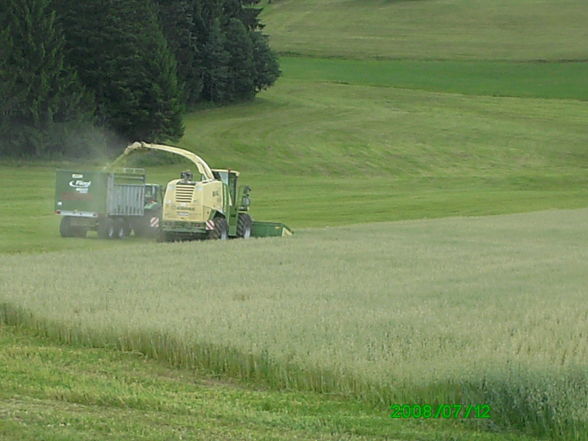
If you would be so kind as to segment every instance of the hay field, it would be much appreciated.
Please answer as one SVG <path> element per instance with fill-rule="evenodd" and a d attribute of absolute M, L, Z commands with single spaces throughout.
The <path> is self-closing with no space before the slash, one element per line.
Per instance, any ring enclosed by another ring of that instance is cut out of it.
<path fill-rule="evenodd" d="M 2 256 L 0 294 L 4 321 L 21 324 L 68 342 L 110 346 L 142 352 L 183 366 L 204 366 L 220 373 L 258 380 L 273 386 L 348 394 L 383 406 L 392 402 L 444 402 L 489 403 L 493 409 L 493 422 L 502 428 L 521 429 L 556 439 L 585 440 L 587 431 L 588 358 L 585 265 L 588 254 L 588 238 L 585 233 L 586 209 L 549 211 L 527 214 L 473 218 L 453 218 L 308 230 L 289 240 L 258 240 L 215 243 L 147 244 L 88 253 L 74 251 L 22 256 Z"/>
<path fill-rule="evenodd" d="M 269 5 L 267 1 L 262 16 L 274 47 L 281 52 L 317 56 L 335 56 L 347 58 L 389 58 L 473 60 L 586 60 L 588 36 L 588 10 L 584 0 L 273 0 Z"/>

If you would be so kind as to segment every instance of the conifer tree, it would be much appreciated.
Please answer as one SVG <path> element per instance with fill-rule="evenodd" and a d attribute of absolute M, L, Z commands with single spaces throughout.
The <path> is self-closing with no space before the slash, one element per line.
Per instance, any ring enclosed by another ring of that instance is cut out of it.
<path fill-rule="evenodd" d="M 228 68 L 228 85 L 227 96 L 230 101 L 254 98 L 255 93 L 255 68 L 253 54 L 253 45 L 249 33 L 241 21 L 235 18 L 231 18 L 226 28 L 225 49 L 229 55 Z"/>
<path fill-rule="evenodd" d="M 178 81 L 175 57 L 169 48 L 160 26 L 154 4 L 149 0 L 98 0 L 83 2 L 75 0 L 56 0 L 56 4 L 65 25 L 68 58 L 77 69 L 83 82 L 95 92 L 98 118 L 102 124 L 111 129 L 128 141 L 137 140 L 153 141 L 176 140 L 183 134 L 181 115 L 183 108 L 181 86 Z"/>
<path fill-rule="evenodd" d="M 260 21 L 259 16 L 262 10 L 261 8 L 255 7 L 255 5 L 259 4 L 260 0 L 224 0 L 223 10 L 227 19 L 236 18 L 241 21 L 248 31 L 252 31 L 264 28 Z"/>
<path fill-rule="evenodd" d="M 225 48 L 226 39 L 220 25 L 220 21 L 217 17 L 212 22 L 208 38 L 204 46 L 203 73 L 204 86 L 203 89 L 203 97 L 207 100 L 213 102 L 227 102 L 231 97 L 229 92 L 230 78 L 229 65 L 230 55 Z"/>
<path fill-rule="evenodd" d="M 74 72 L 64 62 L 64 38 L 60 28 L 56 22 L 55 12 L 50 9 L 49 0 L 6 0 L 3 6 L 3 29 L 0 35 L 0 140 L 2 150 L 8 153 L 19 155 L 36 155 L 64 152 L 64 138 L 70 129 L 85 122 L 90 122 L 93 109 L 91 98 L 83 88 Z"/>
<path fill-rule="evenodd" d="M 194 14 L 199 11 L 193 6 L 200 3 L 193 0 L 158 0 L 159 8 L 159 17 L 161 25 L 169 46 L 174 54 L 177 61 L 178 76 L 184 92 L 184 103 L 190 105 L 196 104 L 200 100 L 202 88 L 201 57 L 197 42 L 196 26 Z"/>
<path fill-rule="evenodd" d="M 252 31 L 250 35 L 252 42 L 254 63 L 255 67 L 255 75 L 254 84 L 256 93 L 273 85 L 281 74 L 277 57 L 275 53 L 270 49 L 268 41 L 268 37 L 259 31 Z"/>

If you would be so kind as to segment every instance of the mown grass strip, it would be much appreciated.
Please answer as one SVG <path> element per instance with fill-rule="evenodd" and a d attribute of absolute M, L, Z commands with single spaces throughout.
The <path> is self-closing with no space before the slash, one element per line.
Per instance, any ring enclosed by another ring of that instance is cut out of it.
<path fill-rule="evenodd" d="M 585 83 L 588 76 L 588 62 L 507 62 L 485 61 L 431 61 L 409 60 L 356 60 L 281 56 L 280 61 L 286 78 L 317 82 L 321 81 L 348 84 L 403 88 L 472 95 L 523 97 L 558 99 L 588 100 L 588 88 Z"/>

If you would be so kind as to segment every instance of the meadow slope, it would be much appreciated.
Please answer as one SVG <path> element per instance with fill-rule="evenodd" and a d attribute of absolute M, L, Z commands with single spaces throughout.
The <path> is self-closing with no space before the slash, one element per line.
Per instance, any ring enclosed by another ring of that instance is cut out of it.
<path fill-rule="evenodd" d="M 280 52 L 316 56 L 355 58 L 389 58 L 471 60 L 588 60 L 588 30 L 585 24 L 588 20 L 588 11 L 583 0 L 350 0 L 273 0 L 270 5 L 265 2 L 265 10 L 262 16 L 274 47 Z"/>
<path fill-rule="evenodd" d="M 264 92 L 253 102 L 203 110 L 186 115 L 186 136 L 179 145 L 201 154 L 213 167 L 229 167 L 241 171 L 241 183 L 253 186 L 252 214 L 258 219 L 284 221 L 294 228 L 330 226 L 366 222 L 439 217 L 457 215 L 480 215 L 530 211 L 551 208 L 576 208 L 588 206 L 587 144 L 588 102 L 540 97 L 542 89 L 559 94 L 555 75 L 546 71 L 544 77 L 555 86 L 545 89 L 530 86 L 523 92 L 535 97 L 499 97 L 394 88 L 392 79 L 382 86 L 369 85 L 382 78 L 381 67 L 365 62 L 352 64 L 374 75 L 354 75 L 352 69 L 340 76 L 350 84 L 337 83 L 334 76 L 338 61 L 289 59 L 286 64 L 291 69 L 274 89 Z M 13 253 L 74 248 L 121 246 L 97 241 L 63 241 L 58 236 L 58 217 L 53 214 L 54 171 L 58 167 L 88 168 L 104 165 L 104 160 L 88 164 L 70 164 L 54 162 L 52 166 L 26 163 L 0 164 L 1 188 L 0 251 Z M 149 181 L 164 184 L 190 165 L 148 166 Z M 508 92 L 508 81 L 502 77 L 496 89 Z M 305 66 L 311 66 L 318 80 L 310 78 Z"/>
<path fill-rule="evenodd" d="M 182 366 L 202 366 L 230 376 L 252 379 L 276 387 L 343 393 L 383 406 L 391 402 L 444 402 L 489 403 L 493 408 L 492 422 L 502 428 L 523 429 L 556 439 L 585 440 L 588 409 L 585 405 L 588 345 L 584 336 L 588 315 L 579 305 L 585 303 L 586 218 L 586 209 L 467 219 L 455 218 L 308 230 L 291 239 L 238 241 L 223 243 L 144 244 L 113 251 L 67 252 L 22 256 L 4 256 L 0 273 L 4 318 L 66 342 L 112 346 L 139 352 Z M 19 313 L 14 307 L 22 308 L 34 316 Z M 148 276 L 144 268 L 158 268 Z"/>

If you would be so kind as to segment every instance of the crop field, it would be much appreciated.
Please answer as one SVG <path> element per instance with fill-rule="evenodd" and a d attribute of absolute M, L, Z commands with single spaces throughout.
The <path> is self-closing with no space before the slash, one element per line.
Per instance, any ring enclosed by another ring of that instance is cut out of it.
<path fill-rule="evenodd" d="M 522 429 L 564 440 L 585 439 L 588 417 L 586 309 L 577 307 L 586 300 L 585 268 L 588 246 L 584 232 L 587 209 L 475 218 L 453 218 L 307 230 L 290 240 L 259 240 L 218 243 L 148 244 L 122 248 L 116 253 L 97 250 L 90 255 L 71 251 L 47 254 L 4 257 L 0 273 L 4 302 L 12 306 L 3 309 L 4 322 L 21 324 L 68 343 L 98 345 L 143 353 L 178 366 L 203 367 L 239 378 L 252 379 L 275 387 L 340 393 L 382 406 L 394 402 L 424 403 L 455 402 L 491 404 L 494 423 L 503 428 Z M 146 275 L 146 268 L 155 268 L 158 272 Z"/>

